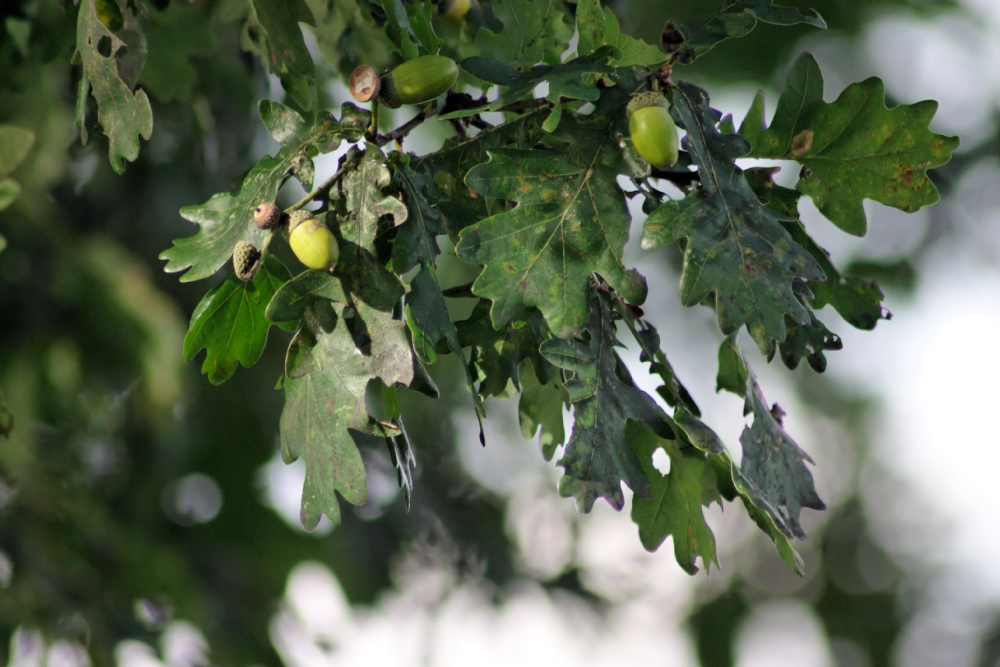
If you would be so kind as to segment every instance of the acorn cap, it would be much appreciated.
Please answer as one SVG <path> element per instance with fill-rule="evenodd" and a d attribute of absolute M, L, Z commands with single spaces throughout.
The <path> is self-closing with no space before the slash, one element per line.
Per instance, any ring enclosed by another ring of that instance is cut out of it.
<path fill-rule="evenodd" d="M 389 108 L 394 109 L 400 108 L 402 104 L 396 92 L 390 72 L 383 74 L 380 78 L 380 86 L 379 99 L 382 104 Z"/>
<path fill-rule="evenodd" d="M 378 73 L 375 68 L 369 65 L 359 65 L 352 73 L 349 79 L 349 90 L 356 101 L 361 102 L 367 102 L 379 94 L 381 87 L 381 82 Z"/>
<path fill-rule="evenodd" d="M 627 114 L 630 118 L 639 109 L 655 106 L 658 106 L 669 110 L 670 105 L 669 101 L 660 93 L 650 91 L 641 93 L 633 94 L 626 108 Z"/>
<path fill-rule="evenodd" d="M 299 209 L 289 214 L 288 229 L 289 233 L 295 229 L 300 223 L 314 218 L 315 217 L 311 211 L 303 210 Z"/>
<path fill-rule="evenodd" d="M 280 224 L 282 212 L 274 203 L 268 202 L 264 202 L 256 207 L 254 213 L 254 222 L 257 227 L 263 230 L 268 230 L 272 229 Z"/>
<path fill-rule="evenodd" d="M 260 267 L 261 252 L 251 243 L 246 241 L 239 241 L 234 248 L 233 257 L 234 272 L 240 280 L 247 281 L 253 279 Z"/>

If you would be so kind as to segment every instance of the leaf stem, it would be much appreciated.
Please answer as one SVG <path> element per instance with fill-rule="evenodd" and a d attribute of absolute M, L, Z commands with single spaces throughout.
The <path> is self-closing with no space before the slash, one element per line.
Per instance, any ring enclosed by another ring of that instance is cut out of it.
<path fill-rule="evenodd" d="M 303 198 L 285 210 L 286 215 L 302 208 L 322 192 L 329 189 L 335 182 L 341 178 L 346 170 L 346 166 L 342 166 L 331 176 L 322 182 Z"/>

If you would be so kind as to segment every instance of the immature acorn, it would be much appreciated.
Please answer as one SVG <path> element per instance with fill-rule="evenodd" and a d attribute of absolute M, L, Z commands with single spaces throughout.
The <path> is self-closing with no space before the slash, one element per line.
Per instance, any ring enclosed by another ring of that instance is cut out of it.
<path fill-rule="evenodd" d="M 404 104 L 421 104 L 437 97 L 450 89 L 457 79 L 459 71 L 455 62 L 450 57 L 425 55 L 402 63 L 391 71 L 381 76 L 381 90 L 378 97 L 388 108 L 398 108 Z"/>
<path fill-rule="evenodd" d="M 663 168 L 672 166 L 678 160 L 678 135 L 676 126 L 668 111 L 669 103 L 662 94 L 654 92 L 647 92 L 634 95 L 626 107 L 629 120 L 629 129 L 634 148 L 652 167 Z"/>
<path fill-rule="evenodd" d="M 240 280 L 247 281 L 252 280 L 258 271 L 260 267 L 261 252 L 251 243 L 246 241 L 238 241 L 234 248 L 233 257 L 234 272 Z"/>
<path fill-rule="evenodd" d="M 472 0 L 441 0 L 438 5 L 439 10 L 442 20 L 456 26 L 461 26 L 464 22 L 464 18 L 471 8 Z"/>
<path fill-rule="evenodd" d="M 282 210 L 272 202 L 264 202 L 257 206 L 254 211 L 254 222 L 257 227 L 263 230 L 270 230 L 277 226 L 281 223 Z"/>
<path fill-rule="evenodd" d="M 319 220 L 314 217 L 311 212 L 300 210 L 292 213 L 289 218 L 289 244 L 296 257 L 307 267 L 317 270 L 329 270 L 335 266 L 339 258 L 339 246 L 332 232 Z"/>

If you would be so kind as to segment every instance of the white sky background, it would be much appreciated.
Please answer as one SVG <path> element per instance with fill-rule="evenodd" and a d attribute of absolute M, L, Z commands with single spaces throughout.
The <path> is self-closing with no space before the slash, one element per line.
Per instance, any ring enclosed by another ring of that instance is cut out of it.
<path fill-rule="evenodd" d="M 937 243 L 920 268 L 920 287 L 911 300 L 889 292 L 887 305 L 895 316 L 871 332 L 856 332 L 827 307 L 820 317 L 844 339 L 844 350 L 828 353 L 830 376 L 880 396 L 885 409 L 861 480 L 866 512 L 887 549 L 903 561 L 933 564 L 930 592 L 898 647 L 900 667 L 972 667 L 985 610 L 1000 607 L 1000 505 L 996 490 L 1000 448 L 996 416 L 1000 407 L 1000 359 L 995 342 L 1000 320 L 1000 163 L 995 158 L 973 168 L 962 178 L 956 197 L 910 216 L 867 202 L 870 236 L 859 240 L 839 232 L 804 198 L 800 207 L 807 227 L 841 267 L 854 258 L 895 260 L 917 246 L 925 234 L 953 224 L 955 235 Z M 577 563 L 585 586 L 612 602 L 602 613 L 569 595 L 551 594 L 527 580 L 498 592 L 479 580 L 458 580 L 445 556 L 400 562 L 395 586 L 370 607 L 350 607 L 334 575 L 321 563 L 302 563 L 290 573 L 285 597 L 271 624 L 271 636 L 287 667 L 394 666 L 622 665 L 640 663 L 696 667 L 694 648 L 682 625 L 705 574 L 689 578 L 675 563 L 669 538 L 656 554 L 645 553 L 626 509 L 617 514 L 600 500 L 591 515 L 582 516 L 554 491 L 560 470 L 542 460 L 536 443 L 521 440 L 516 421 L 516 401 L 491 401 L 485 450 L 479 444 L 473 415 L 456 415 L 461 457 L 469 472 L 487 487 L 509 498 L 507 530 L 520 547 L 517 560 L 525 573 L 545 578 Z M 849 83 L 877 74 L 900 104 L 931 98 L 941 101 L 932 129 L 962 136 L 964 152 L 995 135 L 993 120 L 1000 98 L 1000 12 L 998 0 L 962 0 L 975 14 L 948 12 L 926 19 L 898 10 L 872 22 L 858 44 L 832 34 L 817 34 L 802 45 L 820 60 L 829 102 Z M 714 392 L 717 347 L 722 338 L 708 309 L 680 307 L 675 277 L 636 247 L 642 225 L 638 214 L 625 258 L 648 278 L 651 296 L 662 301 L 646 304 L 647 317 L 658 326 L 666 352 L 712 425 L 735 452 L 744 422 L 740 398 Z M 834 656 L 818 621 L 803 604 L 783 599 L 758 605 L 740 631 L 737 667 L 835 667 Z M 759 355 L 755 367 L 767 398 L 786 408 L 788 432 L 818 461 L 813 471 L 820 494 L 831 507 L 843 498 L 855 461 L 839 425 L 808 418 L 779 360 L 767 366 Z M 207 663 L 207 644 L 194 626 L 177 621 L 165 629 L 159 650 L 137 641 L 123 642 L 117 653 L 120 667 L 196 667 Z M 709 582 L 721 588 L 729 575 L 748 571 L 746 541 L 763 539 L 737 506 L 706 512 L 716 534 L 723 571 L 713 571 Z M 262 498 L 297 529 L 303 471 L 276 458 L 260 474 Z M 36 632 L 21 629 L 12 643 L 11 666 L 85 667 L 86 655 L 63 641 L 47 646 Z M 756 90 L 711 88 L 713 106 L 733 113 L 738 126 Z M 405 149 L 421 153 L 438 148 L 446 133 L 432 120 L 406 140 Z M 623 353 L 641 387 L 652 393 L 659 383 L 645 376 L 633 348 Z M 889 469 L 903 481 L 903 497 L 881 488 L 876 468 Z M 316 160 L 316 182 L 333 173 L 342 150 Z M 825 515 L 804 509 L 804 526 L 814 531 Z M 778 182 L 793 184 L 798 167 L 788 162 Z M 773 113 L 780 79 L 766 92 L 767 112 Z M 808 563 L 813 545 L 798 543 Z M 396 121 L 404 122 L 414 111 L 400 110 Z M 340 86 L 337 106 L 348 97 Z"/>

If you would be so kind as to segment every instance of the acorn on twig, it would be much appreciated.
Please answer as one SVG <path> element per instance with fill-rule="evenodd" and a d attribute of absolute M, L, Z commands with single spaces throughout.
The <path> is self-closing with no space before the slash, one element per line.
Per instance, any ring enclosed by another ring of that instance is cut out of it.
<path fill-rule="evenodd" d="M 381 87 L 381 83 L 379 75 L 375 68 L 369 65 L 359 65 L 352 73 L 349 79 L 349 89 L 352 96 L 358 102 L 368 102 L 379 94 Z"/>
<path fill-rule="evenodd" d="M 398 108 L 404 104 L 419 104 L 427 102 L 448 91 L 458 78 L 458 67 L 454 60 L 445 56 L 435 55 L 424 55 L 403 63 L 381 77 L 380 101 L 390 108 Z"/>
<path fill-rule="evenodd" d="M 259 270 L 261 263 L 261 253 L 252 243 L 245 241 L 238 241 L 234 248 L 233 257 L 233 265 L 235 274 L 240 280 L 247 281 L 252 280 Z"/>
<path fill-rule="evenodd" d="M 659 92 L 645 92 L 634 95 L 626 107 L 629 123 L 629 130 L 633 145 L 639 155 L 654 167 L 666 168 L 675 164 L 678 158 L 678 136 L 676 126 L 669 112 L 669 101 Z"/>
<path fill-rule="evenodd" d="M 322 221 L 315 218 L 310 211 L 297 210 L 290 214 L 289 221 L 289 244 L 293 252 L 302 263 L 309 268 L 317 270 L 330 270 L 336 265 L 339 258 L 339 246 L 335 237 Z"/>
<path fill-rule="evenodd" d="M 282 210 L 272 202 L 264 202 L 257 206 L 254 211 L 254 223 L 259 229 L 266 230 L 270 230 L 281 224 Z"/>

